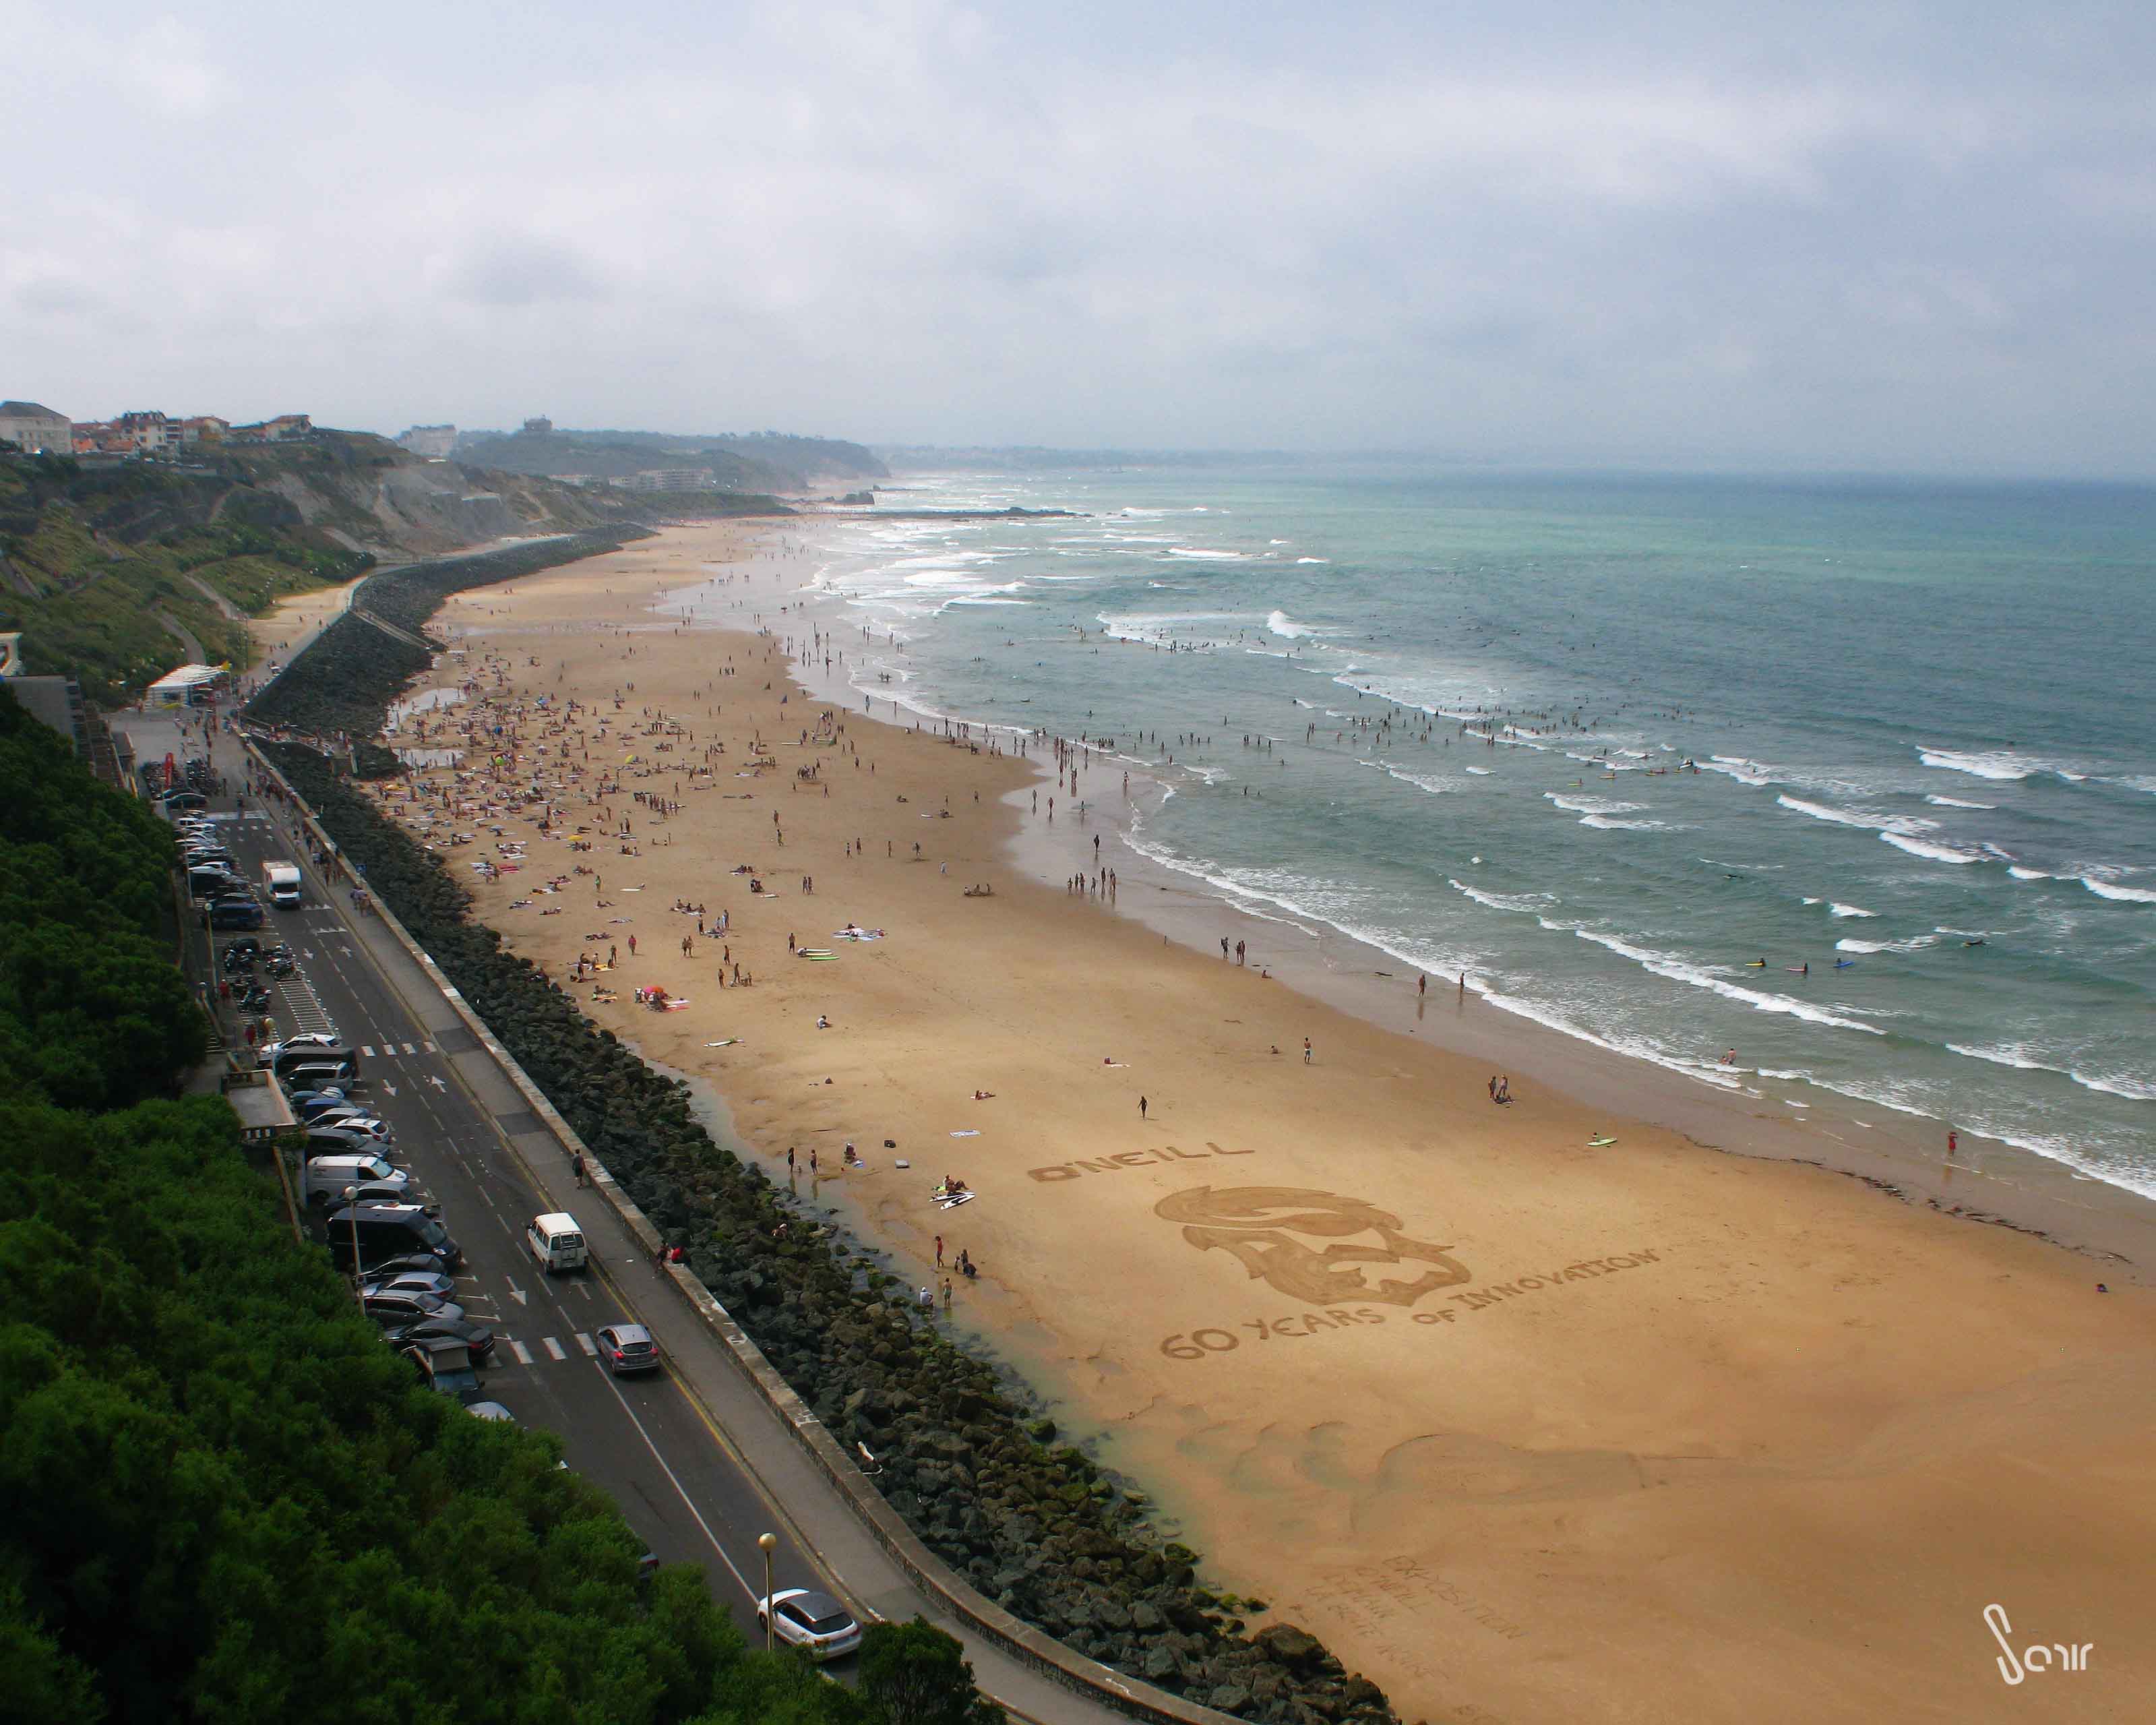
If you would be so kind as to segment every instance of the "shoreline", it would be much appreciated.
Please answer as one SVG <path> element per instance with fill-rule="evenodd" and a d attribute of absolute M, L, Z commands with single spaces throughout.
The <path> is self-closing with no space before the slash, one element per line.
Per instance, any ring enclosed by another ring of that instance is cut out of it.
<path fill-rule="evenodd" d="M 1704 1151 L 1821 1168 L 1948 1216 L 2026 1233 L 2103 1262 L 2134 1281 L 2156 1281 L 2156 1200 L 2031 1150 L 1963 1128 L 1954 1158 L 1941 1149 L 1950 1123 L 1883 1104 L 1865 1104 L 1821 1084 L 1826 1101 L 1800 1111 L 1758 1096 L 1723 1091 L 1676 1070 L 1486 1002 L 1480 988 L 1433 974 L 1427 999 L 1414 995 L 1414 967 L 1383 947 L 1327 922 L 1312 928 L 1297 914 L 1252 909 L 1229 889 L 1156 860 L 1130 844 L 1131 819 L 1104 798 L 1101 822 L 1076 830 L 1113 838 L 1102 854 L 1132 890 L 1132 899 L 1111 906 L 1199 954 L 1209 954 L 1224 932 L 1288 988 L 1383 1029 L 1424 1035 L 1444 1051 L 1481 1059 L 1586 1104 L 1592 1094 L 1611 1115 L 1676 1132 Z M 1052 886 L 1084 860 L 1055 831 L 1019 820 L 1008 841 L 1010 859 L 1038 884 Z M 795 662 L 792 674 L 804 692 L 844 711 L 864 694 L 845 669 Z M 919 705 L 909 710 L 924 726 L 945 720 L 982 734 L 1021 735 L 1017 727 Z M 1174 787 L 1147 763 L 1103 756 L 1159 799 Z M 812 583 L 796 591 L 821 606 L 825 619 L 853 619 L 850 606 Z M 869 708 L 860 715 L 900 731 L 910 723 Z M 1014 790 L 1006 798 L 1020 815 L 1025 793 Z M 1036 756 L 1035 783 L 1054 777 Z M 880 696 L 895 716 L 901 701 Z"/>
<path fill-rule="evenodd" d="M 725 571 L 742 582 L 716 616 L 678 633 L 646 608 L 700 579 L 693 530 L 449 600 L 469 680 L 526 716 L 557 689 L 623 729 L 592 761 L 635 837 L 572 860 L 603 875 L 598 893 L 532 825 L 520 766 L 465 775 L 473 849 L 444 852 L 453 871 L 513 845 L 526 867 L 475 886 L 475 914 L 559 976 L 576 955 L 644 933 L 624 979 L 690 995 L 679 1017 L 585 1007 L 655 1062 L 710 1081 L 742 1145 L 783 1183 L 788 1145 L 826 1152 L 805 1195 L 925 1283 L 938 1232 L 984 1266 L 953 1311 L 1189 1531 L 1214 1577 L 1303 1624 L 1388 1687 L 1404 1713 L 1549 1717 L 1625 1694 L 1677 1709 L 1697 1692 L 1655 1655 L 1672 1637 L 1701 1644 L 1742 1717 L 1828 1716 L 1922 1669 L 1965 1714 L 1984 1697 L 1947 1577 L 2045 1593 L 2101 1642 L 2131 1646 L 2142 1531 L 2108 1487 L 2147 1472 L 2141 1436 L 2156 1410 L 2156 1307 L 2140 1289 L 2092 1300 L 2090 1266 L 2003 1229 L 1943 1229 L 1928 1212 L 1756 1155 L 1713 1155 L 1612 1105 L 1630 1096 L 1617 1056 L 1592 1113 L 1562 1083 L 1521 1082 L 1523 1020 L 1466 1008 L 1463 1030 L 1502 1041 L 1519 1100 L 1506 1110 L 1478 1097 L 1484 1059 L 1409 1025 L 1368 1021 L 1353 1009 L 1358 955 L 1313 946 L 1308 997 L 1206 957 L 1137 916 L 1009 875 L 1068 860 L 1024 850 L 1034 760 L 994 755 L 798 694 L 779 642 L 806 619 L 763 531 Z M 685 896 L 732 911 L 729 949 L 755 973 L 750 993 L 716 988 L 708 951 L 664 905 Z M 2043 1453 L 2055 1504 L 1963 1509 L 2024 1453 Z M 1188 924 L 1223 914 L 1195 891 L 1145 894 L 1132 862 L 1122 884 Z M 963 1173 L 983 1201 L 939 1213 L 926 1189 L 947 1168 Z M 682 771 L 717 739 L 729 752 L 706 790 Z M 662 825 L 629 795 L 649 781 L 680 803 Z M 834 949 L 828 965 L 788 960 L 799 929 Z M 822 932 L 839 923 L 889 929 L 883 942 L 844 945 Z M 655 704 L 690 733 L 647 744 Z M 868 1166 L 834 1174 L 830 1151 L 850 1138 Z M 771 890 L 744 896 L 734 862 L 757 865 Z M 1572 1079 L 1598 1068 L 1558 1033 Z M 1269 1224 L 1219 1202 L 1272 1205 Z M 755 735 L 775 766 L 744 768 Z"/>

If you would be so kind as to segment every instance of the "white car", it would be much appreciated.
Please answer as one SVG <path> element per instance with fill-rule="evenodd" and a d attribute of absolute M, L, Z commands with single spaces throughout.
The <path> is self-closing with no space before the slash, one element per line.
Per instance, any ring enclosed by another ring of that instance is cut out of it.
<path fill-rule="evenodd" d="M 758 1628 L 770 1625 L 779 1640 L 806 1648 L 819 1662 L 856 1651 L 861 1641 L 861 1628 L 853 1616 L 839 1601 L 826 1594 L 798 1589 L 779 1590 L 757 1604 Z"/>
<path fill-rule="evenodd" d="M 258 1067 L 266 1068 L 271 1065 L 281 1053 L 312 1048 L 337 1048 L 342 1046 L 341 1038 L 335 1034 L 316 1033 L 301 1033 L 289 1037 L 281 1041 L 262 1045 L 256 1051 Z"/>

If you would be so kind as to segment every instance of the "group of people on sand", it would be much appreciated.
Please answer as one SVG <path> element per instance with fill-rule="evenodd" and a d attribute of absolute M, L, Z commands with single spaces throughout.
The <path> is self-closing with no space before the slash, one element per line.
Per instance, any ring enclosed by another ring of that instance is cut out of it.
<path fill-rule="evenodd" d="M 1509 1075 L 1499 1076 L 1494 1075 L 1488 1080 L 1488 1090 L 1491 1099 L 1494 1103 L 1508 1104 L 1512 1100 L 1509 1091 Z"/>

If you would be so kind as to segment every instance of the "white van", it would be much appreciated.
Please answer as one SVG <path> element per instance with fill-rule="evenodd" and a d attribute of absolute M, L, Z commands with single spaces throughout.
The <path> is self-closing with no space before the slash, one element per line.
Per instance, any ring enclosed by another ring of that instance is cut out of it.
<path fill-rule="evenodd" d="M 341 1200 L 346 1188 L 364 1183 L 408 1184 L 408 1176 L 379 1155 L 355 1153 L 316 1156 L 305 1163 L 302 1175 L 301 1200 L 307 1206 Z"/>
<path fill-rule="evenodd" d="M 583 1233 L 575 1218 L 567 1213 L 553 1213 L 535 1216 L 527 1230 L 527 1241 L 543 1273 L 550 1275 L 558 1271 L 585 1267 L 587 1260 L 587 1249 Z"/>

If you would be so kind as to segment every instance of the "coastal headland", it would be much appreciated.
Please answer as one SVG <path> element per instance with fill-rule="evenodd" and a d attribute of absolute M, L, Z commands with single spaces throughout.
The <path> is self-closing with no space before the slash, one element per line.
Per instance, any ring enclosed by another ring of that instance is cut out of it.
<path fill-rule="evenodd" d="M 1892 1202 L 1832 1173 L 1710 1151 L 1594 1097 L 1519 1081 L 1496 1103 L 1487 1060 L 1449 1049 L 1438 985 L 1414 1033 L 1381 1026 L 1143 927 L 1106 892 L 1040 886 L 1009 860 L 1021 827 L 1045 831 L 1053 743 L 898 727 L 812 697 L 793 678 L 802 567 L 766 529 L 676 528 L 607 556 L 451 598 L 434 620 L 459 647 L 426 682 L 464 698 L 406 712 L 393 742 L 444 751 L 384 800 L 472 887 L 477 912 L 645 1056 L 713 1086 L 748 1153 L 892 1257 L 893 1269 L 1024 1372 L 1058 1414 L 1175 1517 L 1214 1583 L 1303 1625 L 1384 1686 L 1405 1717 L 1478 1719 L 2137 1718 L 2150 1691 L 2156 1296 L 2057 1245 Z M 2086 1670 L 2002 1679 L 1992 1604 L 2024 1642 L 2092 1644 Z M 716 596 L 686 619 L 651 608 L 664 594 L 712 582 Z M 1075 793 L 1098 807 L 1116 788 L 1099 768 Z M 932 1194 L 950 1175 L 973 1196 L 947 1209 Z"/>

